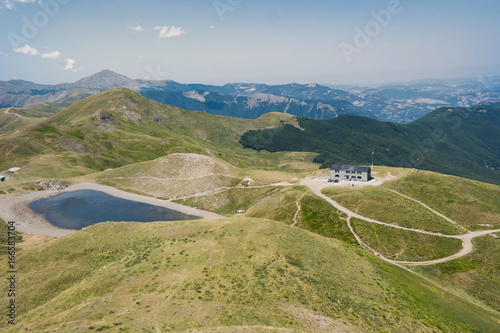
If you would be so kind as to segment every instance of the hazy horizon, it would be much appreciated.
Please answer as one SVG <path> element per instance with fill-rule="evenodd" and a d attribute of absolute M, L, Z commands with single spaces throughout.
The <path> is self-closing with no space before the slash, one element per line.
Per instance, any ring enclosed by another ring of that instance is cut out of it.
<path fill-rule="evenodd" d="M 448 78 L 428 77 L 413 79 L 405 81 L 391 81 L 375 83 L 344 83 L 340 82 L 336 83 L 324 82 L 293 82 L 295 81 L 272 83 L 244 81 L 236 81 L 219 83 L 215 83 L 196 81 L 185 82 L 183 81 L 172 79 L 164 79 L 158 81 L 174 81 L 183 84 L 204 84 L 218 86 L 222 86 L 228 84 L 262 84 L 275 85 L 298 84 L 317 84 L 325 86 L 343 86 L 362 87 L 379 86 L 395 84 L 404 84 L 419 81 L 448 80 L 473 79 L 475 78 L 479 81 L 487 80 L 490 76 L 478 76 L 474 77 L 452 77 Z M 105 68 L 97 72 L 77 78 L 73 81 L 61 82 L 42 82 L 32 81 L 21 78 L 11 78 L 4 80 L 0 80 L 0 81 L 21 80 L 31 82 L 38 84 L 53 85 L 73 83 L 80 80 L 96 74 L 102 71 L 108 70 L 127 77 L 134 80 L 142 80 L 143 78 L 132 77 L 108 68 Z M 154 81 L 156 79 L 148 79 Z M 495 77 L 500 75 L 494 75 Z"/>

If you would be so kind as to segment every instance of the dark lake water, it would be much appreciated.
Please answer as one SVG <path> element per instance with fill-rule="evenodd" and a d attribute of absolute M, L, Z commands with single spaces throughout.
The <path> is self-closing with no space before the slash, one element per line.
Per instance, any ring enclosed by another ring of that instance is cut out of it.
<path fill-rule="evenodd" d="M 131 221 L 138 222 L 171 221 L 200 219 L 199 217 L 188 215 L 166 208 L 134 201 L 124 199 L 112 196 L 102 192 L 91 190 L 82 190 L 63 194 L 33 202 L 29 206 L 34 212 L 44 215 L 47 220 L 54 225 L 62 228 L 79 230 L 83 228 L 100 222 L 113 221 L 122 221 L 126 222 Z"/>

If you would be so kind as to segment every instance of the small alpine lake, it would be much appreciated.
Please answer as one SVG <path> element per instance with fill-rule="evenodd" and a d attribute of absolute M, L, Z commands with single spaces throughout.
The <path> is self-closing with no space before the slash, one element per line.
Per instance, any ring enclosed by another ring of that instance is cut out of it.
<path fill-rule="evenodd" d="M 119 198 L 99 191 L 91 190 L 77 190 L 79 191 L 65 193 L 48 198 L 32 202 L 29 206 L 34 212 L 45 216 L 45 219 L 54 225 L 61 228 L 79 230 L 91 225 L 102 222 L 111 221 L 137 222 L 172 221 L 200 219 L 200 217 L 189 215 L 166 208 L 145 203 Z"/>

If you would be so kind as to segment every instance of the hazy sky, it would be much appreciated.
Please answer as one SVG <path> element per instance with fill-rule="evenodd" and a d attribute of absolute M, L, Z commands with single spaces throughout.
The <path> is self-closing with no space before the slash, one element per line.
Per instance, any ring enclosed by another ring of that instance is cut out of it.
<path fill-rule="evenodd" d="M 307 83 L 312 82 L 336 84 L 373 83 L 429 78 L 474 77 L 500 74 L 500 0 L 307 0 L 141 0 L 0 0 L 0 80 L 21 79 L 43 83 L 72 82 L 106 68 L 134 78 L 147 79 L 169 79 L 185 83 L 198 82 L 214 84 L 233 82 L 288 83 L 292 82 Z"/>

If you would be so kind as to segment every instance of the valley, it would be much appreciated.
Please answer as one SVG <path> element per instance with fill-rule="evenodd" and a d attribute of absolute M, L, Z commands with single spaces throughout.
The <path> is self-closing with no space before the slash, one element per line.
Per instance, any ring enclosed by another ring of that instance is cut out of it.
<path fill-rule="evenodd" d="M 40 183 L 65 184 L 72 190 L 87 188 L 103 189 L 135 200 L 204 211 L 204 220 L 142 223 L 126 222 L 103 222 L 75 232 L 52 233 L 13 214 L 6 216 L 4 203 L 0 207 L 0 217 L 16 221 L 19 232 L 50 235 L 44 238 L 18 233 L 19 300 L 18 327 L 11 328 L 0 322 L 1 330 L 16 332 L 18 328 L 38 332 L 56 329 L 63 332 L 98 331 L 135 331 L 141 328 L 164 331 L 212 330 L 227 333 L 235 330 L 323 332 L 380 330 L 418 331 L 495 332 L 500 326 L 498 282 L 500 219 L 500 186 L 431 171 L 375 165 L 373 181 L 333 184 L 326 181 L 328 174 L 312 161 L 320 154 L 312 150 L 275 152 L 245 148 L 238 142 L 248 134 L 288 128 L 308 133 L 308 126 L 303 119 L 280 113 L 270 113 L 255 119 L 232 118 L 165 106 L 124 88 L 115 88 L 82 100 L 34 124 L 0 135 L 0 168 L 21 167 L 0 184 L 0 203 L 27 195 L 35 197 L 60 193 L 56 190 L 42 190 Z"/>

